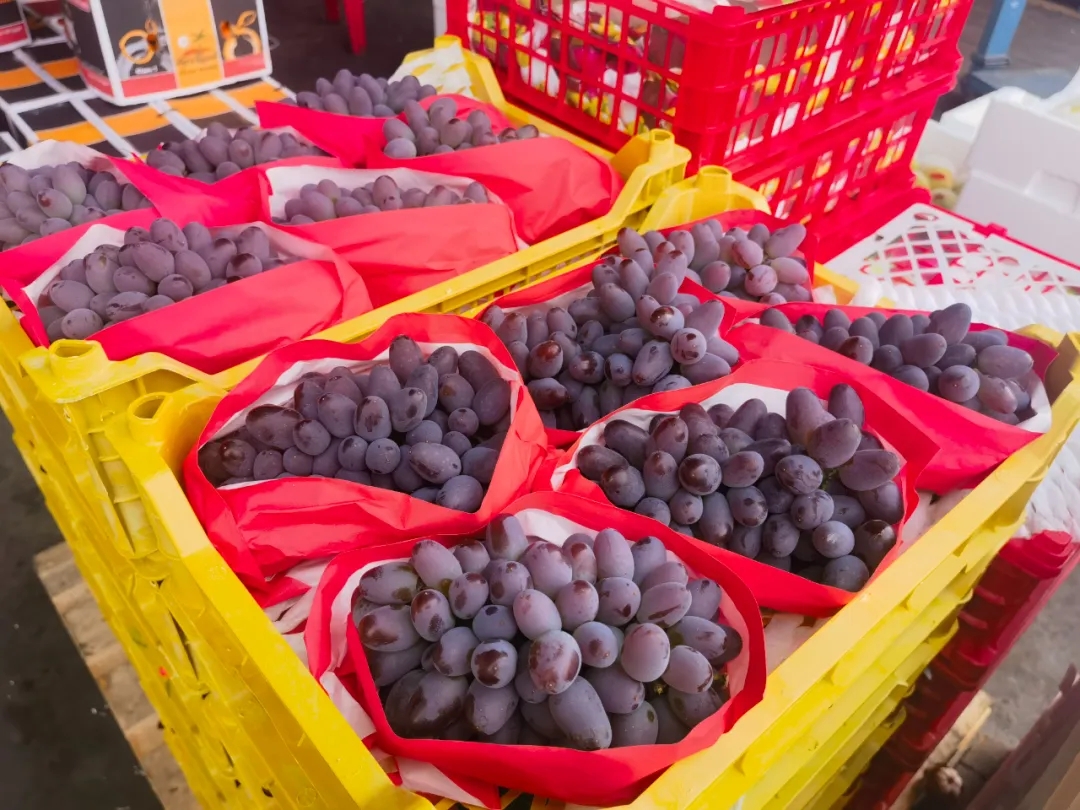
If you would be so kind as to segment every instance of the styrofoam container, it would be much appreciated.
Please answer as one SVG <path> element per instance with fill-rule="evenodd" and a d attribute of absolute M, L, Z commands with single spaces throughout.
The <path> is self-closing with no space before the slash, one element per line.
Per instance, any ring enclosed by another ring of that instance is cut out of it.
<path fill-rule="evenodd" d="M 1015 237 L 1070 262 L 1080 262 L 1080 242 L 1074 237 L 1080 226 L 1080 116 L 1067 116 L 1070 105 L 1060 94 L 1047 103 L 1032 108 L 1000 99 L 991 100 L 968 157 L 969 179 L 961 193 L 955 211 L 968 218 L 1002 225 Z"/>

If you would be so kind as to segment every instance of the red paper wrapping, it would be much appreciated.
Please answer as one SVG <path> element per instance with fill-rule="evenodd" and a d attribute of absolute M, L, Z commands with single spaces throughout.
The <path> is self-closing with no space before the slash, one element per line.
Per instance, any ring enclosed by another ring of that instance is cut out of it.
<path fill-rule="evenodd" d="M 251 167 L 212 184 L 167 174 L 137 160 L 126 162 L 124 172 L 154 203 L 163 216 L 174 219 L 182 226 L 188 222 L 212 219 L 221 225 L 239 224 L 261 219 L 264 208 L 264 187 L 263 174 L 267 169 L 279 167 L 310 166 L 314 172 L 319 168 L 332 169 L 342 168 L 341 160 L 331 157 L 302 156 Z"/>
<path fill-rule="evenodd" d="M 281 102 L 257 101 L 256 108 L 262 129 L 291 127 L 311 143 L 350 166 L 363 166 L 367 154 L 366 145 L 369 140 L 382 138 L 383 124 L 388 119 L 344 115 L 309 109 Z M 492 105 L 466 96 L 448 94 L 428 97 L 418 102 L 425 110 L 439 98 L 452 98 L 457 105 L 459 117 L 467 117 L 472 110 L 481 109 L 487 112 L 496 133 L 510 126 L 508 119 Z M 404 121 L 404 114 L 399 114 L 398 118 Z"/>
<path fill-rule="evenodd" d="M 300 260 L 101 329 L 89 338 L 100 343 L 111 360 L 122 360 L 148 352 L 160 352 L 206 373 L 215 373 L 369 311 L 373 307 L 362 279 L 328 248 L 280 232 L 265 224 L 255 224 L 269 233 L 272 244 Z M 67 262 L 60 260 L 86 233 L 72 228 L 20 248 L 23 262 L 17 274 L 0 277 L 0 284 L 23 313 L 21 325 L 36 345 L 47 346 L 51 343 L 37 312 L 38 298 L 25 289 L 47 272 L 55 272 Z M 91 222 L 120 230 L 137 226 L 148 228 L 158 214 L 150 208 Z M 224 232 L 212 221 L 203 223 L 218 233 L 238 233 L 244 226 L 231 226 Z"/>
<path fill-rule="evenodd" d="M 271 353 L 219 404 L 184 464 L 184 487 L 193 507 L 221 555 L 252 591 L 263 591 L 270 587 L 267 580 L 302 561 L 432 533 L 466 533 L 475 531 L 514 499 L 527 492 L 546 451 L 542 424 L 508 353 L 485 325 L 459 316 L 406 314 L 393 317 L 365 341 L 349 345 L 317 340 L 290 345 Z M 426 353 L 442 345 L 454 345 L 461 351 L 472 348 L 485 352 L 511 385 L 512 422 L 497 463 L 494 477 L 478 512 L 470 514 L 427 503 L 405 494 L 337 479 L 314 477 L 264 481 L 215 489 L 199 469 L 197 452 L 207 441 L 242 424 L 242 414 L 272 391 L 275 401 L 291 401 L 294 384 L 306 370 L 384 360 L 392 338 L 402 334 L 410 335 Z"/>
<path fill-rule="evenodd" d="M 594 425 L 571 447 L 546 463 L 539 484 L 544 482 L 556 491 L 573 493 L 606 503 L 608 499 L 598 485 L 584 477 L 574 466 L 574 459 L 581 446 L 598 443 L 606 423 L 633 411 L 672 413 L 691 402 L 705 402 L 726 389 L 737 386 L 734 405 L 761 394 L 760 388 L 790 391 L 798 387 L 808 387 L 824 401 L 835 384 L 847 383 L 855 389 L 864 404 L 866 419 L 864 430 L 876 436 L 884 446 L 900 455 L 903 465 L 896 480 L 904 496 L 905 518 L 897 528 L 898 542 L 876 571 L 884 570 L 901 551 L 903 544 L 903 525 L 912 514 L 918 502 L 914 483 L 937 449 L 932 438 L 923 431 L 920 424 L 904 416 L 890 400 L 839 368 L 823 363 L 795 363 L 776 360 L 760 359 L 747 362 L 727 377 L 687 389 L 650 395 L 608 415 Z M 704 547 L 730 567 L 746 582 L 762 606 L 780 611 L 813 616 L 827 616 L 852 600 L 856 594 L 823 585 L 721 548 L 702 543 Z"/>
<path fill-rule="evenodd" d="M 327 246 L 352 266 L 365 282 L 375 308 L 439 284 L 446 283 L 464 273 L 510 255 L 519 249 L 512 214 L 499 200 L 486 204 L 453 205 L 371 213 L 297 226 L 280 225 L 283 230 Z M 374 181 L 382 172 L 352 169 L 285 167 L 275 164 L 263 170 L 260 217 L 266 221 L 285 213 L 276 209 L 282 193 L 292 196 L 303 184 L 329 178 L 349 190 Z M 415 172 L 410 169 L 390 171 L 404 188 L 444 185 L 461 194 L 471 179 Z"/>
<path fill-rule="evenodd" d="M 725 592 L 721 610 L 723 621 L 737 629 L 745 640 L 741 654 L 727 666 L 733 696 L 718 712 L 695 728 L 678 744 L 629 747 L 588 752 L 573 749 L 452 742 L 429 739 L 403 739 L 390 730 L 348 607 L 361 572 L 379 562 L 408 558 L 415 540 L 342 554 L 330 564 L 317 587 L 305 634 L 310 670 L 325 687 L 328 673 L 340 680 L 348 694 L 370 718 L 376 728 L 369 742 L 396 756 L 430 763 L 453 781 L 497 782 L 498 786 L 567 802 L 591 806 L 629 803 L 668 766 L 709 746 L 762 698 L 766 676 L 764 636 L 757 603 L 737 571 L 705 545 L 663 527 L 649 519 L 602 503 L 555 493 L 532 493 L 501 511 L 519 516 L 530 535 L 529 515 L 544 512 L 557 517 L 559 523 L 545 539 L 559 542 L 574 531 L 593 533 L 606 528 L 615 528 L 633 541 L 653 534 L 696 576 L 714 579 Z M 485 793 L 489 806 L 498 807 L 498 794 L 493 788 Z M 449 547 L 464 538 L 446 536 L 434 538 Z M 331 626 L 344 607 L 344 621 Z M 348 652 L 341 658 L 342 634 Z"/>
<path fill-rule="evenodd" d="M 349 165 L 373 168 L 408 167 L 415 170 L 468 177 L 481 183 L 511 208 L 519 235 L 529 244 L 547 239 L 608 214 L 624 183 L 610 163 L 561 138 L 543 137 L 438 155 L 401 160 L 390 158 L 381 152 L 386 140 L 382 133 L 384 119 L 367 119 L 308 110 L 278 103 L 260 103 L 257 107 L 263 126 L 292 126 L 311 141 Z M 495 107 L 454 95 L 460 118 L 475 108 L 486 110 L 496 131 L 510 124 Z M 440 96 L 434 96 L 420 102 L 425 109 Z"/>
<path fill-rule="evenodd" d="M 973 487 L 1002 461 L 1038 437 L 1039 433 L 1017 426 L 1010 426 L 957 404 L 915 388 L 888 375 L 791 334 L 757 324 L 738 321 L 725 336 L 748 358 L 781 357 L 789 361 L 832 365 L 890 402 L 901 416 L 917 425 L 940 449 L 916 480 L 919 487 L 941 494 L 957 489 Z M 826 304 L 788 304 L 776 307 L 793 322 L 803 315 L 814 315 L 820 321 L 828 310 L 838 308 L 854 319 L 870 312 L 917 314 L 918 310 L 885 310 L 863 307 L 837 307 Z M 1052 348 L 1033 338 L 1007 332 L 1009 344 L 1027 351 L 1034 359 L 1034 372 L 1041 381 L 1057 353 Z M 766 307 L 755 305 L 756 311 L 744 306 L 742 319 L 755 317 Z M 972 324 L 971 331 L 995 328 L 984 324 Z"/>

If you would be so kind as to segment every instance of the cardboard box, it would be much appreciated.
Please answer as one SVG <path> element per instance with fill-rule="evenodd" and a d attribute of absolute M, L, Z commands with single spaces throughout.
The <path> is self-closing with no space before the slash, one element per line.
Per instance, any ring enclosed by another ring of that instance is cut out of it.
<path fill-rule="evenodd" d="M 5 52 L 30 43 L 31 35 L 21 6 L 17 0 L 0 0 L 0 52 Z"/>
<path fill-rule="evenodd" d="M 64 0 L 64 13 L 82 77 L 90 88 L 118 106 L 199 93 L 220 86 L 267 75 L 272 71 L 262 0 Z"/>

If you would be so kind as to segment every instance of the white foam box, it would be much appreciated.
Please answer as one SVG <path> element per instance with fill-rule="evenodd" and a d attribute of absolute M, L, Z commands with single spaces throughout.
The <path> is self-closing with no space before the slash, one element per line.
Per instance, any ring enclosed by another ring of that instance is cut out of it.
<path fill-rule="evenodd" d="M 996 98 L 990 104 L 968 157 L 969 179 L 961 194 L 955 210 L 963 216 L 979 221 L 997 223 L 1005 227 L 1012 236 L 1072 263 L 1080 262 L 1080 241 L 1075 237 L 1080 225 L 1080 122 L 1053 110 L 1031 108 Z"/>
<path fill-rule="evenodd" d="M 213 88 L 269 75 L 272 67 L 262 0 L 64 0 L 64 12 L 82 77 L 89 88 L 116 105 L 128 105 L 204 92 Z"/>

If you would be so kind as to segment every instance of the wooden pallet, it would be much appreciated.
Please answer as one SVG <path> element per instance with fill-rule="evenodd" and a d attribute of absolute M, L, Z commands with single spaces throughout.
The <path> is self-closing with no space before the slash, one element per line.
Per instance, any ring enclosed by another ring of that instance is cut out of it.
<path fill-rule="evenodd" d="M 933 751 L 902 793 L 893 804 L 891 810 L 911 810 L 917 806 L 926 793 L 927 781 L 938 767 L 944 766 L 956 767 L 976 743 L 980 731 L 990 716 L 992 709 L 992 700 L 986 693 L 980 690 L 975 695 L 944 738 Z"/>
<path fill-rule="evenodd" d="M 34 562 L 37 575 L 96 682 L 164 810 L 199 810 L 200 806 L 188 786 L 184 776 L 166 744 L 158 715 L 142 690 L 135 671 L 102 615 L 67 546 L 62 543 L 36 555 Z"/>

